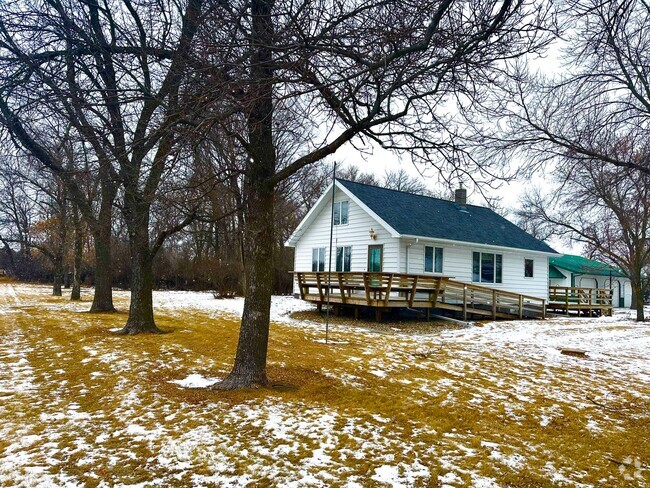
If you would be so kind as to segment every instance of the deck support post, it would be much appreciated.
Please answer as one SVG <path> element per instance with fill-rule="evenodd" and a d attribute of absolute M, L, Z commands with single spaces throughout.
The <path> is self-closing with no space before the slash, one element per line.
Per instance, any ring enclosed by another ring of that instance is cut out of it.
<path fill-rule="evenodd" d="M 496 289 L 492 289 L 492 319 L 494 320 L 496 319 L 497 307 L 497 296 Z"/>
<path fill-rule="evenodd" d="M 341 297 L 341 301 L 344 305 L 346 302 L 346 290 L 344 282 L 343 274 L 341 273 L 337 273 L 337 277 L 338 281 L 340 294 Z"/>
<path fill-rule="evenodd" d="M 569 315 L 569 291 L 567 288 L 565 291 L 565 311 L 566 315 Z"/>
<path fill-rule="evenodd" d="M 426 310 L 426 321 L 430 321 L 430 311 L 431 309 L 429 308 L 424 309 Z"/>
<path fill-rule="evenodd" d="M 464 286 L 463 289 L 463 320 L 466 321 L 467 321 L 467 286 Z"/>
<path fill-rule="evenodd" d="M 382 312 L 381 308 L 375 308 L 375 321 L 377 322 L 381 322 L 382 320 Z"/>
<path fill-rule="evenodd" d="M 519 309 L 518 313 L 519 319 L 522 319 L 523 317 L 523 296 L 520 295 L 519 298 Z"/>
<path fill-rule="evenodd" d="M 305 286 L 303 275 L 300 271 L 297 275 L 298 286 L 301 300 L 305 300 L 305 290 L 304 286 Z"/>

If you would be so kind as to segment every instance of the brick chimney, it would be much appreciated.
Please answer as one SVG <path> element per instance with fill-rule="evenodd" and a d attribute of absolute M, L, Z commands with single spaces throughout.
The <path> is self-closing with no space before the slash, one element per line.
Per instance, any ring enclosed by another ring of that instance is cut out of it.
<path fill-rule="evenodd" d="M 455 190 L 455 203 L 460 206 L 460 207 L 465 208 L 467 204 L 467 190 L 463 188 L 460 188 Z"/>

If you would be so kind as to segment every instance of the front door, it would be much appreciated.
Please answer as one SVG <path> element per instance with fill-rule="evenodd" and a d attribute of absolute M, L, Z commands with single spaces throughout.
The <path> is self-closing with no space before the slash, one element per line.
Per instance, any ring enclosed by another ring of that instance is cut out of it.
<path fill-rule="evenodd" d="M 368 248 L 368 272 L 382 272 L 383 254 L 383 245 L 369 245 Z"/>

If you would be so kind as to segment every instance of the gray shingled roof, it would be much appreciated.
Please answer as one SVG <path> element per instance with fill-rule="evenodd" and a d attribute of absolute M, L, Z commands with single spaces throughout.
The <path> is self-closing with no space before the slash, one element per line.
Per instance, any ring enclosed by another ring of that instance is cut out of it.
<path fill-rule="evenodd" d="M 462 208 L 454 202 L 343 180 L 337 181 L 351 192 L 397 232 L 403 235 L 443 239 L 552 253 L 557 253 L 544 242 L 535 238 L 517 226 L 488 208 L 472 205 Z"/>

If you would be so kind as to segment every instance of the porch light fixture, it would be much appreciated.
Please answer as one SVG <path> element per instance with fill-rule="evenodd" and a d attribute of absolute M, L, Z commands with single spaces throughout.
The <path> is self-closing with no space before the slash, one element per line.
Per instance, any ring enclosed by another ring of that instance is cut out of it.
<path fill-rule="evenodd" d="M 377 239 L 377 235 L 372 227 L 369 231 L 370 238 L 373 240 L 375 240 Z"/>

